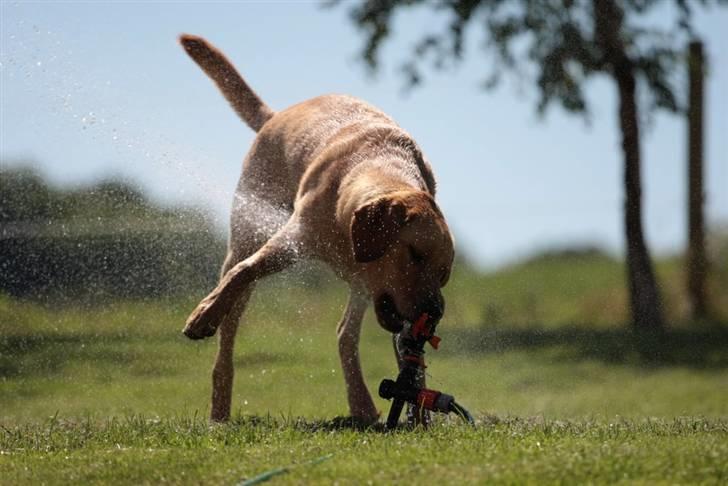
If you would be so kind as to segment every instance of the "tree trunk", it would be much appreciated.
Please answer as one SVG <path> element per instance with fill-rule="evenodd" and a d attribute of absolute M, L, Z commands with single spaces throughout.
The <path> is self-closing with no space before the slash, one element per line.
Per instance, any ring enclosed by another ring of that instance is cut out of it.
<path fill-rule="evenodd" d="M 625 227 L 627 247 L 627 265 L 632 321 L 635 329 L 642 331 L 661 331 L 664 326 L 660 296 L 656 283 L 649 253 L 645 242 L 642 228 L 640 146 L 637 107 L 635 96 L 635 79 L 629 65 L 615 68 L 615 76 L 619 91 L 619 108 L 620 128 L 622 132 L 622 145 L 625 168 L 624 174 L 625 194 Z"/>
<path fill-rule="evenodd" d="M 619 101 L 619 119 L 622 136 L 622 145 L 625 169 L 624 173 L 625 195 L 625 230 L 627 247 L 626 258 L 632 323 L 636 331 L 656 334 L 664 329 L 661 301 L 655 279 L 651 261 L 645 242 L 642 228 L 640 147 L 638 106 L 636 100 L 636 83 L 633 64 L 627 53 L 621 37 L 623 10 L 612 0 L 593 0 L 593 8 L 596 40 L 602 49 L 605 60 L 618 87 Z"/>
<path fill-rule="evenodd" d="M 703 182 L 703 80 L 704 66 L 703 47 L 701 41 L 690 42 L 688 63 L 689 75 L 688 136 L 688 229 L 687 272 L 687 287 L 691 308 L 691 318 L 696 319 L 703 319 L 707 317 L 708 310 L 705 283 L 707 271 L 707 261 L 705 249 L 705 234 L 703 212 L 704 197 Z"/>

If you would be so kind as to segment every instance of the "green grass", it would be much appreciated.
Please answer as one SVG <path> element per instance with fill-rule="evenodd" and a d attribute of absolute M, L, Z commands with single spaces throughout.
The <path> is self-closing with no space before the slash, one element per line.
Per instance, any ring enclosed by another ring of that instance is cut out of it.
<path fill-rule="evenodd" d="M 2 480 L 8 483 L 48 483 L 71 482 L 86 484 L 117 483 L 152 484 L 157 482 L 231 484 L 284 465 L 297 465 L 330 453 L 332 458 L 319 464 L 291 468 L 289 474 L 275 478 L 280 483 L 327 482 L 382 484 L 396 482 L 415 484 L 645 482 L 724 484 L 728 477 L 728 423 L 698 419 L 593 422 L 554 421 L 490 418 L 474 429 L 457 423 L 441 423 L 427 431 L 384 433 L 377 430 L 357 431 L 333 423 L 242 417 L 225 426 L 210 426 L 202 419 L 181 418 L 157 420 L 129 417 L 100 423 L 51 420 L 42 425 L 23 426 L 3 431 L 0 465 L 6 472 Z"/>
<path fill-rule="evenodd" d="M 292 275 L 260 287 L 237 339 L 234 402 L 237 417 L 231 425 L 210 427 L 207 423 L 214 341 L 192 342 L 180 335 L 182 324 L 196 299 L 105 304 L 87 308 L 33 304 L 0 297 L 0 483 L 233 483 L 275 467 L 300 463 L 333 452 L 333 458 L 315 466 L 301 466 L 274 481 L 371 482 L 612 482 L 725 483 L 728 473 L 728 330 L 716 322 L 696 324 L 684 321 L 678 261 L 663 262 L 659 269 L 669 303 L 671 330 L 660 342 L 638 342 L 625 325 L 622 267 L 613 261 L 599 257 L 536 260 L 494 274 L 456 273 L 448 290 L 448 310 L 439 330 L 443 340 L 440 351 L 428 351 L 429 385 L 453 394 L 479 418 L 476 430 L 442 418 L 432 430 L 383 434 L 379 429 L 357 430 L 334 418 L 347 413 L 343 382 L 338 361 L 335 328 L 347 297 L 340 285 L 308 286 Z M 362 338 L 362 361 L 369 388 L 375 391 L 380 379 L 396 375 L 389 338 L 368 315 Z M 378 408 L 385 414 L 389 403 L 376 398 Z"/>

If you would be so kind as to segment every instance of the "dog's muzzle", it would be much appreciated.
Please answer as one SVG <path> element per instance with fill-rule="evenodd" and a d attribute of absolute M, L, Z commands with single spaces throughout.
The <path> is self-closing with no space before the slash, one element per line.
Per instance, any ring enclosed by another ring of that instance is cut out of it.
<path fill-rule="evenodd" d="M 391 295 L 384 293 L 375 300 L 374 306 L 377 319 L 381 327 L 392 333 L 397 333 L 402 330 L 404 323 L 405 317 L 400 314 Z"/>

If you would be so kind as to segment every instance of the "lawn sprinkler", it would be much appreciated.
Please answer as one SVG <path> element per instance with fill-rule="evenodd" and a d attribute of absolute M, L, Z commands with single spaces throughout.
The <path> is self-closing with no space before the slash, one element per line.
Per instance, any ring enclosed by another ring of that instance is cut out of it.
<path fill-rule="evenodd" d="M 379 396 L 392 402 L 386 424 L 387 429 L 392 430 L 396 428 L 405 403 L 409 404 L 408 422 L 414 424 L 419 415 L 422 424 L 427 425 L 427 411 L 431 411 L 443 413 L 455 413 L 470 424 L 474 424 L 474 420 L 469 412 L 455 401 L 454 396 L 422 387 L 418 384 L 424 381 L 424 346 L 427 341 L 435 350 L 439 346 L 440 338 L 434 334 L 434 323 L 431 327 L 428 323 L 429 315 L 424 312 L 415 323 L 406 322 L 402 330 L 395 337 L 395 350 L 399 356 L 400 366 L 400 371 L 396 381 L 384 378 L 379 387 Z"/>

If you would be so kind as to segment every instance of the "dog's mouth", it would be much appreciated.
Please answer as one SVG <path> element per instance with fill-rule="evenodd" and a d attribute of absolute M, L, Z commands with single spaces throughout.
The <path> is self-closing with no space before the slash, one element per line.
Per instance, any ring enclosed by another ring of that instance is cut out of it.
<path fill-rule="evenodd" d="M 399 333 L 402 329 L 406 318 L 400 314 L 392 297 L 392 296 L 387 293 L 382 293 L 375 301 L 375 312 L 380 326 L 392 333 Z"/>

